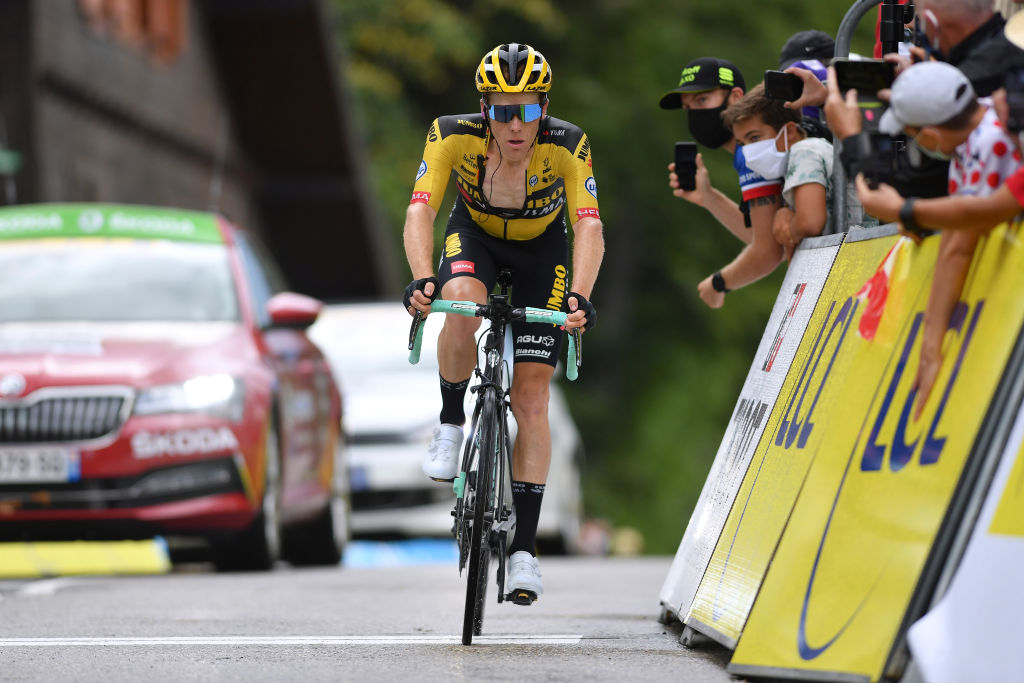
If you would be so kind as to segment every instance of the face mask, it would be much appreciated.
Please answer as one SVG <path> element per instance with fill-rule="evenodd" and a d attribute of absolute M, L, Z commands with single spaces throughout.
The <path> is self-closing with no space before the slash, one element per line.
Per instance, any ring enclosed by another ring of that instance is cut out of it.
<path fill-rule="evenodd" d="M 702 145 L 709 148 L 718 148 L 730 141 L 733 137 L 732 133 L 724 127 L 720 116 L 728 106 L 727 102 L 714 109 L 692 109 L 688 111 L 688 127 L 693 139 Z"/>
<path fill-rule="evenodd" d="M 952 160 L 952 155 L 945 153 L 938 149 L 934 150 L 924 147 L 918 140 L 916 135 L 912 139 L 914 146 L 923 154 L 935 160 L 948 162 Z"/>
<path fill-rule="evenodd" d="M 774 139 L 763 140 L 753 143 L 743 145 L 743 154 L 747 166 L 766 180 L 772 180 L 784 177 L 786 173 L 788 161 L 788 126 L 784 126 Z M 776 147 L 776 141 L 780 135 L 784 136 L 784 142 L 785 152 L 779 152 Z"/>

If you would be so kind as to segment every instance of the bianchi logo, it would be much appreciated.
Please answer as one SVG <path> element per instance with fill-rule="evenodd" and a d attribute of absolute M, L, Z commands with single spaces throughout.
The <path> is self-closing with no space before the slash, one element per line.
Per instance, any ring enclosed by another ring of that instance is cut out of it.
<path fill-rule="evenodd" d="M 515 357 L 530 357 L 551 358 L 551 351 L 542 349 L 521 348 L 515 351 Z"/>
<path fill-rule="evenodd" d="M 81 231 L 88 233 L 95 233 L 103 227 L 104 223 L 104 217 L 102 213 L 96 210 L 86 210 L 79 215 L 78 222 L 78 226 Z"/>

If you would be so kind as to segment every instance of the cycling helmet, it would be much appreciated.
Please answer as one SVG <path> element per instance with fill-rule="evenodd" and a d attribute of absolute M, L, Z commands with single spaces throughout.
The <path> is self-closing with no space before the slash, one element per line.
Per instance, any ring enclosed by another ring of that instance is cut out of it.
<path fill-rule="evenodd" d="M 550 89 L 552 74 L 549 64 L 542 54 L 528 45 L 515 43 L 498 45 L 483 57 L 476 73 L 476 86 L 478 91 L 483 93 L 494 92 L 512 93 L 533 92 L 547 93 Z M 502 72 L 502 64 L 507 66 L 507 71 L 513 82 L 507 82 Z M 522 75 L 518 81 L 514 80 L 520 65 L 524 65 Z"/>

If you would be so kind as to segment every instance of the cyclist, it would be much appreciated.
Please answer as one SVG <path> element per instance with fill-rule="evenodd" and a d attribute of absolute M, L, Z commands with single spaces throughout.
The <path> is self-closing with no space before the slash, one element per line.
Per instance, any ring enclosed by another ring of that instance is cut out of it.
<path fill-rule="evenodd" d="M 566 328 L 593 329 L 598 315 L 589 300 L 603 256 L 604 246 L 589 139 L 578 126 L 546 115 L 553 71 L 544 56 L 527 44 L 501 44 L 484 55 L 476 71 L 476 88 L 481 94 L 480 113 L 444 116 L 432 121 L 404 225 L 404 244 L 413 279 L 405 291 L 404 304 L 409 313 L 427 312 L 434 297 L 485 303 L 501 267 L 514 268 L 512 288 L 515 305 L 570 311 Z M 514 370 L 511 387 L 511 407 L 519 428 L 513 451 L 513 501 L 516 512 L 516 531 L 510 552 L 506 591 L 530 591 L 535 598 L 543 592 L 533 545 L 551 456 L 551 440 L 548 418 L 549 387 L 564 335 L 549 324 L 512 323 Z M 447 315 L 438 340 L 441 400 L 440 424 L 435 430 L 423 467 L 425 474 L 438 481 L 451 481 L 457 474 L 465 420 L 463 399 L 476 362 L 475 334 L 481 319 Z M 433 264 L 433 227 L 451 175 L 459 191 L 447 222 L 444 249 L 435 275 Z M 569 280 L 567 222 L 573 226 L 573 266 Z"/>

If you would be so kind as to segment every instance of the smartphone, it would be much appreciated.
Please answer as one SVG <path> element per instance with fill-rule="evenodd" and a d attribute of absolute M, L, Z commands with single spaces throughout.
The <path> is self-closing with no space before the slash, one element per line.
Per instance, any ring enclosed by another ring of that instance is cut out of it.
<path fill-rule="evenodd" d="M 692 191 L 696 189 L 696 158 L 698 150 L 695 142 L 675 142 L 675 149 L 674 157 L 675 167 L 675 172 L 679 178 L 680 188 L 687 191 Z"/>
<path fill-rule="evenodd" d="M 764 73 L 764 84 L 766 97 L 777 100 L 792 101 L 799 99 L 803 91 L 803 82 L 797 75 L 780 71 L 767 69 Z"/>
<path fill-rule="evenodd" d="M 838 88 L 844 93 L 850 89 L 857 89 L 859 99 L 877 100 L 877 92 L 883 89 L 890 88 L 895 78 L 895 64 L 881 59 L 852 60 L 848 59 L 836 59 L 831 63 L 835 68 Z"/>

